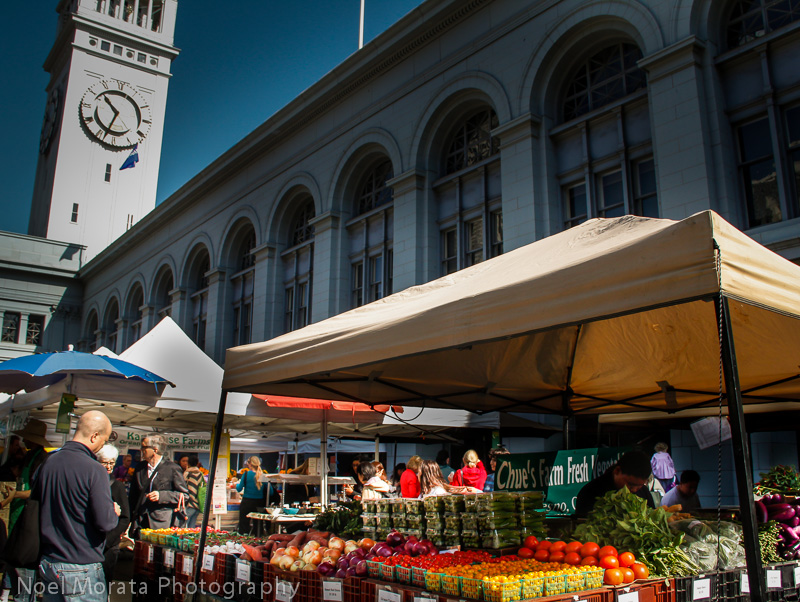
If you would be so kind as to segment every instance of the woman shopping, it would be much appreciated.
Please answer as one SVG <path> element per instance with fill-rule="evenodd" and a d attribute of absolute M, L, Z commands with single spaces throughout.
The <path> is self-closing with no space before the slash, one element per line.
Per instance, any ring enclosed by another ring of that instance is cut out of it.
<path fill-rule="evenodd" d="M 251 527 L 251 520 L 247 515 L 252 512 L 263 506 L 265 497 L 264 493 L 266 486 L 261 482 L 262 473 L 260 457 L 254 455 L 248 458 L 245 465 L 247 469 L 242 476 L 236 486 L 236 490 L 242 492 L 242 499 L 239 510 L 238 532 L 243 534 L 250 533 Z"/>
<path fill-rule="evenodd" d="M 473 450 L 468 450 L 463 457 L 463 467 L 454 473 L 451 480 L 451 484 L 457 486 L 469 486 L 474 487 L 482 491 L 487 477 L 487 473 L 484 466 L 480 460 L 478 454 Z"/>
<path fill-rule="evenodd" d="M 437 462 L 432 460 L 424 460 L 421 465 L 419 473 L 419 479 L 421 491 L 421 497 L 424 499 L 428 497 L 456 494 L 481 493 L 481 490 L 470 486 L 454 486 L 447 483 Z"/>

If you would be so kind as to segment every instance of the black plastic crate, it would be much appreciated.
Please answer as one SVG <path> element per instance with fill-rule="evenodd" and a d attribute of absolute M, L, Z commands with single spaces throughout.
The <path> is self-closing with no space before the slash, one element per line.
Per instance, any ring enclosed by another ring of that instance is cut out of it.
<path fill-rule="evenodd" d="M 717 593 L 719 602 L 750 602 L 750 597 L 749 593 L 742 593 L 742 577 L 746 572 L 737 568 L 736 570 L 724 571 L 717 574 Z"/>
<path fill-rule="evenodd" d="M 718 574 L 707 574 L 702 576 L 692 577 L 681 577 L 675 578 L 675 584 L 676 602 L 692 602 L 695 600 L 701 602 L 705 600 L 714 601 L 718 594 Z M 705 580 L 708 580 L 708 597 L 700 598 L 695 598 L 694 595 L 695 584 L 701 585 L 705 585 Z"/>
<path fill-rule="evenodd" d="M 795 584 L 794 571 L 799 565 L 795 562 L 784 563 L 766 566 L 764 571 L 780 571 L 781 584 L 781 588 L 767 588 L 767 602 L 796 602 L 798 599 L 798 589 Z"/>

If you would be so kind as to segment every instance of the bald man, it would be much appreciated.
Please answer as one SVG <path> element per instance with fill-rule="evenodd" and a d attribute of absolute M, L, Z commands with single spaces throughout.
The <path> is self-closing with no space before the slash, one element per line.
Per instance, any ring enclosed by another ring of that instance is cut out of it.
<path fill-rule="evenodd" d="M 102 567 L 104 545 L 107 533 L 115 528 L 118 522 L 119 508 L 112 502 L 107 472 L 96 459 L 96 454 L 108 440 L 112 430 L 111 422 L 101 411 L 88 411 L 79 419 L 73 439 L 51 455 L 40 470 L 31 495 L 40 501 L 40 549 L 41 553 L 40 574 L 45 585 L 44 601 L 79 599 L 83 602 L 105 602 L 107 598 L 106 584 Z"/>

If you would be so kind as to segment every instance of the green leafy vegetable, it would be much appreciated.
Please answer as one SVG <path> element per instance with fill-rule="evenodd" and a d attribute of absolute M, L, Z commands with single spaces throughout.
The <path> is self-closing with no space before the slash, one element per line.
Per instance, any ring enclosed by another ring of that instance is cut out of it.
<path fill-rule="evenodd" d="M 580 541 L 592 541 L 617 547 L 621 551 L 631 551 L 649 568 L 651 575 L 660 577 L 693 575 L 700 573 L 700 567 L 679 547 L 683 541 L 684 533 L 676 533 L 671 530 L 668 523 L 670 513 L 662 508 L 649 509 L 646 502 L 623 487 L 620 491 L 610 492 L 596 501 L 594 508 L 589 514 L 586 522 L 577 528 L 573 536 Z"/>
<path fill-rule="evenodd" d="M 313 524 L 313 528 L 323 531 L 329 531 L 343 538 L 348 539 L 359 537 L 362 530 L 362 507 L 361 502 L 354 501 L 352 502 L 344 502 L 318 515 Z"/>
<path fill-rule="evenodd" d="M 757 483 L 755 489 L 757 493 L 761 494 L 769 492 L 777 492 L 794 495 L 800 494 L 800 475 L 793 466 L 781 465 L 777 465 L 765 473 L 760 473 L 761 481 Z"/>

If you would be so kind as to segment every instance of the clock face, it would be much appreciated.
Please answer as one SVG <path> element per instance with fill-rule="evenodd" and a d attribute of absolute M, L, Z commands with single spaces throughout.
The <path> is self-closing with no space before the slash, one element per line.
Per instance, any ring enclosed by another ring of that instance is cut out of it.
<path fill-rule="evenodd" d="M 44 154 L 48 151 L 55 131 L 60 107 L 60 90 L 56 87 L 51 90 L 48 96 L 40 139 L 40 153 Z"/>
<path fill-rule="evenodd" d="M 131 147 L 144 140 L 151 126 L 151 112 L 146 100 L 129 84 L 115 80 L 101 80 L 93 85 L 84 93 L 81 103 L 81 120 L 89 134 L 102 143 L 114 147 L 122 148 Z"/>

